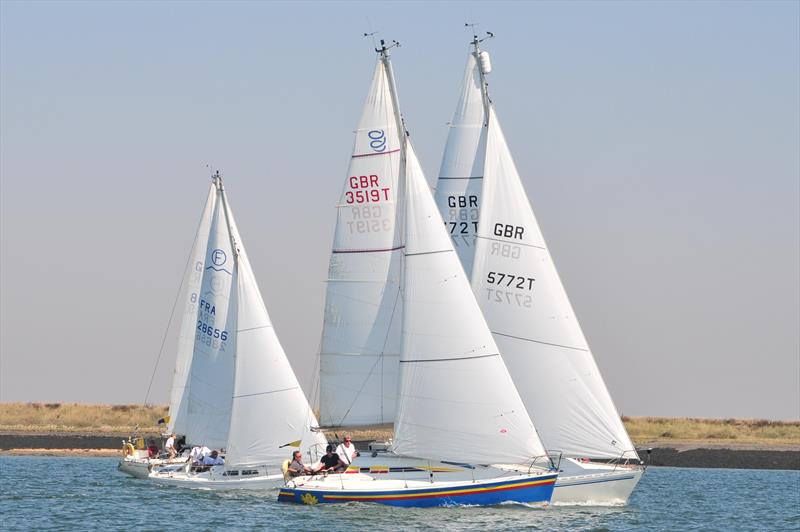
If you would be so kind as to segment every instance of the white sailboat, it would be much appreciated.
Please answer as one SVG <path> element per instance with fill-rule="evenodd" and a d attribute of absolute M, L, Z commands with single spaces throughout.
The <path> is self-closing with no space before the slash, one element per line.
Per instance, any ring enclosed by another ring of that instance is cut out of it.
<path fill-rule="evenodd" d="M 488 53 L 480 49 L 480 40 L 475 36 L 467 64 L 460 100 L 450 129 L 436 190 L 437 204 L 464 266 L 470 274 L 473 291 L 525 405 L 548 449 L 563 452 L 562 470 L 553 495 L 553 502 L 625 503 L 643 473 L 641 463 L 610 396 L 566 294 L 536 220 L 489 97 L 485 77 L 491 70 Z"/>
<path fill-rule="evenodd" d="M 234 364 L 232 355 L 235 339 L 226 326 L 229 316 L 230 300 L 234 297 L 230 266 L 233 257 L 226 227 L 218 222 L 223 215 L 219 191 L 215 180 L 210 188 L 183 278 L 181 297 L 183 303 L 167 425 L 167 434 L 175 433 L 184 437 L 187 444 L 221 448 L 226 446 L 230 419 Z M 138 478 L 147 478 L 152 468 L 169 464 L 185 465 L 188 458 L 180 456 L 173 459 L 149 458 L 143 444 L 141 449 L 128 448 L 128 453 L 119 464 L 120 470 Z"/>
<path fill-rule="evenodd" d="M 198 238 L 203 244 L 202 259 L 194 263 L 199 279 L 191 277 L 200 290 L 189 292 L 187 310 L 185 314 L 172 396 L 171 411 L 177 414 L 171 421 L 171 430 L 187 435 L 187 442 L 226 450 L 225 463 L 196 472 L 190 464 L 168 465 L 153 468 L 149 478 L 160 484 L 217 489 L 268 488 L 283 484 L 282 464 L 298 446 L 312 460 L 324 451 L 325 437 L 315 430 L 316 420 L 274 331 L 230 209 L 221 177 L 218 172 L 214 177 Z"/>
<path fill-rule="evenodd" d="M 488 329 L 448 236 L 444 231 L 430 189 L 402 124 L 387 48 L 382 41 L 368 106 L 377 91 L 385 105 L 391 105 L 394 120 L 387 150 L 400 152 L 397 230 L 402 254 L 400 289 L 403 304 L 398 403 L 395 419 L 395 436 L 391 452 L 356 459 L 345 473 L 292 479 L 279 493 L 279 500 L 306 504 L 366 501 L 398 506 L 487 505 L 506 501 L 527 502 L 549 502 L 556 477 L 538 437 Z M 367 147 L 369 136 L 358 132 L 356 141 L 357 149 Z M 381 178 L 378 161 L 373 168 L 366 168 L 364 173 Z"/>

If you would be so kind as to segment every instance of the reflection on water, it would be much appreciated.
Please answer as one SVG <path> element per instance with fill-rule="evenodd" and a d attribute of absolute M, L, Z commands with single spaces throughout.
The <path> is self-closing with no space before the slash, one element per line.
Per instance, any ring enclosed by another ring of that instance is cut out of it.
<path fill-rule="evenodd" d="M 3 530 L 60 529 L 102 530 L 115 529 L 209 529 L 318 530 L 386 529 L 509 530 L 513 529 L 598 531 L 609 530 L 800 530 L 800 471 L 782 471 L 664 468 L 649 468 L 627 507 L 502 505 L 495 507 L 405 509 L 358 503 L 338 505 L 298 506 L 276 502 L 276 491 L 252 492 L 214 492 L 154 486 L 145 480 L 134 479 L 116 471 L 116 459 L 104 458 L 5 457 L 0 457 L 0 526 Z"/>

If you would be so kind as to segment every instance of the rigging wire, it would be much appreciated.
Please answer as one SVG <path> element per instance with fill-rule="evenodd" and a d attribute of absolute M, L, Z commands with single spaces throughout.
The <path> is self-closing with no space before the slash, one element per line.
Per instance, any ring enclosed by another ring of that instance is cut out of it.
<path fill-rule="evenodd" d="M 163 335 L 160 347 L 146 393 L 143 404 L 147 405 L 153 382 L 161 359 L 168 334 L 175 314 L 175 310 L 183 288 L 187 270 L 196 245 L 198 240 L 199 230 L 202 223 L 205 210 L 204 209 L 197 224 L 194 240 L 188 254 L 184 268 L 184 274 L 181 279 L 178 290 L 173 303 L 168 323 Z"/>

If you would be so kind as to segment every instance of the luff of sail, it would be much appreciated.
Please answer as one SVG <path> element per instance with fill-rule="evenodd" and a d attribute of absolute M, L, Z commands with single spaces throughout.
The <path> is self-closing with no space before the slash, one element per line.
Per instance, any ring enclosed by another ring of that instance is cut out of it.
<path fill-rule="evenodd" d="M 311 431 L 312 427 L 317 427 L 317 422 L 274 330 L 229 206 L 227 210 L 232 238 L 236 246 L 238 273 L 237 299 L 238 303 L 236 339 L 235 375 L 226 460 L 227 465 L 245 466 L 266 464 L 277 468 L 293 449 L 284 448 L 285 444 L 301 439 L 301 450 L 306 454 L 312 446 L 317 455 L 323 454 L 326 441 L 321 433 Z"/>
<path fill-rule="evenodd" d="M 483 92 L 481 87 L 482 81 L 474 56 L 470 54 L 462 85 L 462 89 L 456 110 L 450 123 L 446 145 L 435 193 L 436 202 L 447 230 L 451 236 L 456 251 L 468 277 L 470 276 L 474 253 L 475 239 L 478 229 L 479 209 L 483 175 L 483 168 L 486 134 Z"/>
<path fill-rule="evenodd" d="M 185 433 L 188 443 L 205 445 L 212 448 L 223 448 L 227 445 L 233 388 L 236 318 L 236 279 L 237 273 L 228 227 L 228 220 L 217 188 L 212 209 L 207 247 L 203 265 L 203 275 L 200 289 L 196 295 L 197 309 L 195 316 L 195 339 L 187 384 Z"/>
<path fill-rule="evenodd" d="M 405 246 L 403 280 L 403 331 L 400 364 L 400 388 L 393 449 L 398 454 L 431 459 L 470 463 L 524 463 L 546 453 L 488 329 L 437 209 L 422 170 L 411 146 L 407 140 L 405 187 Z"/>
<path fill-rule="evenodd" d="M 188 380 L 195 342 L 197 337 L 197 320 L 199 305 L 198 297 L 202 283 L 212 215 L 216 204 L 216 185 L 212 183 L 203 211 L 183 279 L 183 294 L 184 301 L 180 331 L 178 339 L 176 360 L 172 383 L 170 398 L 168 432 L 186 435 L 186 424 L 188 404 Z"/>
<path fill-rule="evenodd" d="M 478 232 L 473 260 L 469 264 L 473 289 L 489 326 L 527 409 L 549 449 L 562 451 L 568 456 L 584 456 L 608 458 L 635 457 L 635 450 L 615 408 L 557 273 L 507 145 L 492 105 L 487 105 L 488 111 Z M 473 59 L 468 64 L 468 74 L 477 77 L 479 67 Z"/>
<path fill-rule="evenodd" d="M 337 208 L 337 223 L 329 268 L 320 359 L 320 417 L 323 425 L 363 425 L 391 422 L 395 413 L 401 306 L 399 295 L 400 247 L 395 230 L 396 196 L 400 159 L 400 148 L 395 121 L 395 112 L 384 67 L 378 62 L 358 126 L 347 176 Z"/>

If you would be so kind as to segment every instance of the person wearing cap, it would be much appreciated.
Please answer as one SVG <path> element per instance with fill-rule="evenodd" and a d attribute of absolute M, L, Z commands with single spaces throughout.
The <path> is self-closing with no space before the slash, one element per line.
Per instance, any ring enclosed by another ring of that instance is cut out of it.
<path fill-rule="evenodd" d="M 326 448 L 326 453 L 321 459 L 321 466 L 318 472 L 335 471 L 345 467 L 341 460 L 339 456 L 333 452 L 333 445 L 328 444 Z"/>
<path fill-rule="evenodd" d="M 338 470 L 346 470 L 347 468 L 352 462 L 355 457 L 360 456 L 354 445 L 352 444 L 350 435 L 345 435 L 344 442 L 339 445 L 336 450 L 336 453 L 339 457 L 342 463 Z"/>

